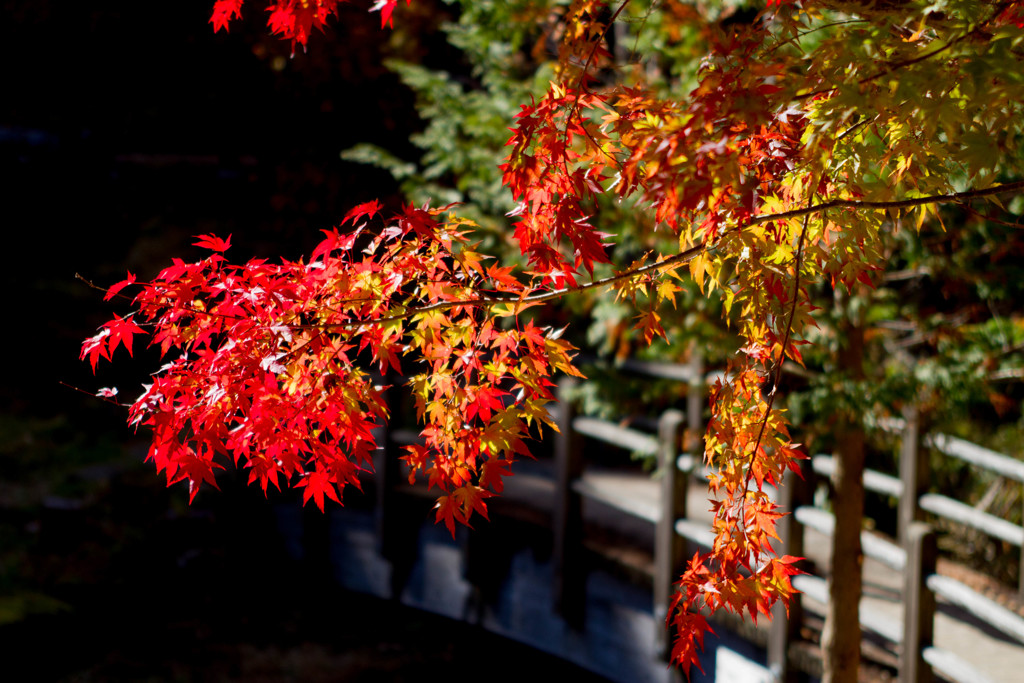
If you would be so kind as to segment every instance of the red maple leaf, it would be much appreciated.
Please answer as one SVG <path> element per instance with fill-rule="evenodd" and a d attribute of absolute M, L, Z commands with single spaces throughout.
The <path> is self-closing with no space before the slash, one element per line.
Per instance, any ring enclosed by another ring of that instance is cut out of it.
<path fill-rule="evenodd" d="M 464 521 L 467 520 L 473 511 L 479 512 L 485 519 L 488 519 L 487 509 L 485 499 L 494 495 L 490 492 L 478 486 L 468 484 L 459 487 L 453 491 L 452 496 L 459 504 L 462 510 Z"/>
<path fill-rule="evenodd" d="M 104 300 L 110 300 L 124 288 L 135 283 L 137 278 L 128 270 L 126 279 L 119 282 L 107 289 Z"/>
<path fill-rule="evenodd" d="M 398 0 L 377 0 L 369 11 L 381 11 L 381 28 L 387 25 L 393 27 L 392 14 L 397 4 Z M 408 5 L 412 0 L 406 0 Z"/>
<path fill-rule="evenodd" d="M 476 394 L 475 399 L 469 402 L 465 408 L 466 418 L 471 419 L 477 415 L 486 423 L 491 419 L 492 411 L 500 411 L 504 408 L 501 397 L 507 393 L 493 387 L 481 387 Z"/>
<path fill-rule="evenodd" d="M 98 334 L 93 337 L 86 339 L 83 343 L 80 355 L 80 361 L 88 357 L 94 374 L 99 356 L 109 360 L 106 339 L 110 334 L 110 330 L 104 326 Z"/>
<path fill-rule="evenodd" d="M 201 483 L 206 482 L 216 489 L 220 489 L 215 480 L 213 472 L 214 468 L 223 469 L 221 465 L 186 449 L 182 449 L 175 457 L 176 472 L 173 479 L 169 480 L 168 486 L 184 479 L 188 479 L 189 485 L 190 503 L 194 501 Z"/>
<path fill-rule="evenodd" d="M 145 332 L 139 326 L 135 324 L 131 315 L 123 319 L 115 315 L 114 320 L 108 322 L 106 327 L 109 331 L 108 342 L 108 355 L 104 356 L 109 359 L 109 355 L 115 351 L 119 343 L 123 344 L 128 351 L 131 357 L 133 354 L 133 334 Z"/>
<path fill-rule="evenodd" d="M 511 467 L 507 460 L 488 460 L 483 464 L 480 479 L 480 485 L 496 493 L 502 493 L 504 486 L 503 477 L 512 475 Z"/>
<path fill-rule="evenodd" d="M 304 487 L 303 498 L 304 506 L 312 496 L 320 510 L 324 512 L 325 496 L 336 502 L 341 503 L 336 491 L 335 477 L 321 466 L 318 461 L 317 468 L 302 479 L 296 486 Z"/>
<path fill-rule="evenodd" d="M 227 32 L 229 21 L 233 18 L 241 18 L 241 8 L 243 0 L 216 0 L 210 21 L 214 26 L 214 32 L 218 31 L 222 28 Z"/>
<path fill-rule="evenodd" d="M 335 14 L 339 0 L 279 0 L 276 4 L 270 5 L 266 10 L 271 13 L 267 23 L 272 33 L 281 34 L 284 39 L 292 41 L 294 47 L 295 41 L 306 46 L 313 27 L 324 29 L 328 15 Z"/>
<path fill-rule="evenodd" d="M 225 240 L 211 234 L 207 235 L 195 236 L 199 239 L 193 245 L 219 252 L 223 252 L 230 248 L 230 243 L 231 235 Z"/>
<path fill-rule="evenodd" d="M 371 218 L 377 214 L 383 208 L 379 201 L 375 199 L 374 200 L 360 204 L 348 211 L 341 222 L 342 225 L 351 220 L 355 224 L 358 220 L 364 216 Z"/>
<path fill-rule="evenodd" d="M 463 518 L 458 504 L 452 496 L 447 495 L 439 497 L 435 505 L 436 513 L 435 522 L 439 522 L 443 519 L 450 533 L 454 538 L 455 532 L 455 521 L 463 522 Z"/>
<path fill-rule="evenodd" d="M 311 256 L 310 261 L 315 261 L 318 257 L 327 255 L 335 251 L 345 251 L 350 250 L 355 241 L 356 233 L 351 233 L 343 235 L 339 233 L 335 228 L 331 230 L 321 230 L 327 237 L 315 248 Z"/>
<path fill-rule="evenodd" d="M 704 648 L 704 633 L 714 633 L 704 617 L 698 613 L 685 612 L 676 615 L 674 621 L 678 634 L 674 642 L 671 658 L 681 669 L 688 678 L 691 667 L 695 666 L 704 674 L 704 670 L 699 662 L 699 654 Z"/>

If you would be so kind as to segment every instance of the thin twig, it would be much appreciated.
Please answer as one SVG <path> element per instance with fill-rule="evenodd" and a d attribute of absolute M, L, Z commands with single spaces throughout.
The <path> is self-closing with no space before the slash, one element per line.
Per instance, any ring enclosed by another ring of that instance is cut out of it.
<path fill-rule="evenodd" d="M 125 403 L 121 403 L 115 400 L 114 398 L 106 396 L 99 396 L 98 394 L 88 391 L 67 383 L 58 379 L 58 383 L 63 386 L 91 397 L 94 398 L 98 398 L 103 401 L 121 407 L 129 407 L 133 404 Z"/>
<path fill-rule="evenodd" d="M 589 93 L 585 80 L 592 61 L 600 45 L 600 41 L 604 40 L 624 9 L 629 4 L 630 0 L 623 0 L 611 17 L 604 31 L 594 44 L 583 67 L 577 86 L 574 100 L 566 120 L 566 133 L 574 113 L 580 121 L 580 127 L 593 146 L 610 158 L 615 165 L 619 167 L 619 161 L 595 140 L 583 122 L 582 114 L 579 109 L 580 96 L 585 91 Z M 568 168 L 565 172 L 568 176 Z"/>
<path fill-rule="evenodd" d="M 800 286 L 800 271 L 802 264 L 802 255 L 810 214 L 805 214 L 801 229 L 795 256 L 794 291 L 788 319 L 786 323 L 780 356 L 773 370 L 772 386 L 767 398 L 766 410 L 750 456 L 750 463 L 744 480 L 744 494 L 749 488 L 753 472 L 753 464 L 755 460 L 769 420 L 779 385 L 791 334 L 796 311 L 799 300 Z"/>
<path fill-rule="evenodd" d="M 1024 180 L 994 186 L 980 190 L 969 190 L 961 192 L 938 195 L 932 195 L 902 200 L 878 201 L 847 199 L 836 199 L 802 208 L 776 214 L 765 215 L 752 218 L 743 228 L 776 220 L 785 220 L 837 208 L 868 209 L 881 209 L 908 208 L 930 204 L 949 203 L 958 203 L 966 200 L 1000 194 L 1024 189 Z"/>
<path fill-rule="evenodd" d="M 878 120 L 879 116 L 879 114 L 870 119 L 865 118 L 849 127 L 835 139 L 836 143 L 840 142 L 849 135 L 856 131 L 858 129 L 873 122 Z"/>
<path fill-rule="evenodd" d="M 952 39 L 940 47 L 919 56 L 888 64 L 882 69 L 856 81 L 857 85 L 866 83 L 908 66 L 921 62 L 937 55 L 947 50 L 956 44 L 972 36 L 1000 15 L 1007 7 L 1009 3 L 1001 3 L 989 17 L 970 30 Z M 813 91 L 796 96 L 795 99 L 801 100 L 832 92 L 838 89 L 838 85 Z"/>
<path fill-rule="evenodd" d="M 856 23 L 870 23 L 870 21 L 865 19 L 853 19 L 833 22 L 816 27 L 800 33 L 786 40 L 776 44 L 768 50 L 766 54 L 771 54 L 790 43 L 799 42 L 799 40 L 806 36 L 816 32 L 837 26 Z"/>

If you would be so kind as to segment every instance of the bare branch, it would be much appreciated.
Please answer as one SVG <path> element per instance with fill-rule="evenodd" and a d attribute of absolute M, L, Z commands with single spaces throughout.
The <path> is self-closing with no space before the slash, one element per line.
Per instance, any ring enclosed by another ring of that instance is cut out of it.
<path fill-rule="evenodd" d="M 988 375 L 987 380 L 994 382 L 1005 382 L 1020 381 L 1024 380 L 1024 368 L 1011 368 L 993 372 Z"/>

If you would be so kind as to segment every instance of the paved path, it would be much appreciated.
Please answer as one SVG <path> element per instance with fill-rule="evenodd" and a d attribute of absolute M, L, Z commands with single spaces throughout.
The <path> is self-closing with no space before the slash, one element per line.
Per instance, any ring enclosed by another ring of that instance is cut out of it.
<path fill-rule="evenodd" d="M 400 598 L 403 604 L 477 624 L 486 629 L 556 655 L 618 683 L 678 683 L 682 680 L 654 651 L 656 629 L 662 627 L 653 619 L 650 591 L 602 570 L 592 571 L 588 577 L 586 623 L 582 630 L 571 629 L 552 609 L 553 571 L 549 557 L 514 538 L 505 575 L 495 598 L 483 604 L 474 588 L 465 580 L 462 550 L 444 528 L 427 523 L 421 532 L 417 559 Z M 344 510 L 331 514 L 333 566 L 338 581 L 347 588 L 389 598 L 388 581 L 390 566 L 378 555 L 371 514 Z M 764 653 L 746 642 L 727 636 L 721 643 L 710 644 L 704 663 L 705 675 L 694 675 L 694 683 L 768 683 L 770 677 L 763 665 Z"/>
<path fill-rule="evenodd" d="M 981 622 L 965 611 L 940 599 L 935 625 L 934 645 L 953 653 L 994 681 L 1001 683 L 1018 683 L 1024 680 L 1024 644 Z M 864 587 L 863 608 L 898 621 L 902 614 L 902 576 L 879 562 L 866 557 L 864 567 Z M 510 479 L 507 494 L 510 498 L 533 501 L 534 505 L 543 504 L 551 494 L 549 479 L 542 466 L 534 465 L 533 471 L 529 469 Z M 647 542 L 653 538 L 650 525 L 634 519 L 625 518 L 594 503 L 585 508 L 585 516 L 595 523 L 616 526 Z M 654 504 L 659 497 L 659 484 L 647 476 L 597 471 L 596 476 L 614 480 L 633 497 Z M 827 537 L 811 529 L 806 529 L 805 545 L 807 555 L 823 572 L 829 565 L 830 543 Z M 691 486 L 688 498 L 688 516 L 693 519 L 711 522 L 707 490 L 695 482 Z M 825 605 L 805 598 L 806 610 L 823 618 Z M 899 653 L 890 645 L 891 661 L 895 661 Z"/>
<path fill-rule="evenodd" d="M 549 468 L 543 463 L 525 463 L 507 482 L 503 496 L 492 500 L 492 525 L 480 521 L 477 526 L 498 537 L 485 546 L 494 557 L 484 558 L 486 580 L 473 587 L 467 580 L 463 548 L 467 531 L 462 529 L 455 540 L 426 513 L 416 536 L 417 549 L 400 594 L 403 603 L 469 622 L 565 658 L 617 682 L 675 683 L 679 679 L 654 652 L 656 629 L 662 627 L 653 620 L 650 590 L 627 577 L 598 568 L 590 572 L 587 588 L 586 622 L 581 632 L 570 627 L 552 611 L 553 572 L 550 559 L 550 534 L 543 533 L 553 507 L 553 486 Z M 392 566 L 379 555 L 372 511 L 345 508 L 331 513 L 331 568 L 344 587 L 391 598 Z M 1024 646 L 984 626 L 965 613 L 941 602 L 935 630 L 936 646 L 951 651 L 995 681 L 1009 683 L 1024 681 Z M 770 680 L 762 650 L 719 628 L 722 639 L 709 638 L 703 665 L 706 675 L 697 674 L 693 680 L 721 683 L 757 683 Z M 868 558 L 865 562 L 865 607 L 899 619 L 900 611 L 901 575 Z M 584 519 L 591 525 L 610 529 L 641 547 L 652 544 L 653 528 L 641 520 L 627 517 L 593 502 L 584 506 Z M 606 472 L 602 474 L 642 501 L 657 501 L 659 484 L 646 476 Z M 806 552 L 818 567 L 827 567 L 829 544 L 824 536 L 807 529 Z M 694 484 L 690 490 L 688 514 L 694 519 L 710 521 L 706 490 Z M 651 561 L 649 556 L 624 547 L 622 560 L 635 566 Z M 805 598 L 808 612 L 823 614 L 823 606 Z M 282 509 L 283 516 L 298 513 Z"/>
<path fill-rule="evenodd" d="M 465 621 L 563 658 L 616 683 L 680 683 L 682 679 L 655 651 L 657 629 L 663 626 L 654 620 L 650 588 L 597 567 L 587 577 L 586 623 L 582 629 L 573 629 L 553 611 L 553 570 L 550 552 L 550 534 L 533 522 L 504 519 L 498 509 L 492 509 L 493 531 L 502 535 L 488 547 L 501 548 L 484 561 L 492 585 L 481 588 L 469 584 L 463 551 L 468 531 L 460 529 L 455 540 L 427 513 L 417 533 L 415 557 L 399 599 L 404 604 Z M 330 511 L 330 565 L 335 577 L 345 588 L 390 599 L 393 566 L 380 555 L 372 511 L 351 507 Z M 764 651 L 727 633 L 719 642 L 710 638 L 703 664 L 705 674 L 696 671 L 692 680 L 697 683 L 768 683 L 770 676 L 764 665 Z M 544 517 L 550 514 L 553 488 L 546 476 L 526 473 L 508 480 L 517 482 L 494 508 L 526 507 Z M 280 529 L 290 540 L 292 554 L 302 556 L 302 541 L 294 532 L 302 528 L 301 511 L 284 506 L 278 510 Z M 587 518 L 594 519 L 594 511 L 588 510 Z"/>
<path fill-rule="evenodd" d="M 1024 680 L 1024 644 L 975 619 L 972 615 L 940 598 L 935 624 L 934 641 L 935 646 L 953 653 L 994 681 L 1002 683 L 1018 683 Z M 902 618 L 902 576 L 888 567 L 867 557 L 864 564 L 862 608 L 898 620 Z M 808 556 L 821 568 L 827 567 L 829 544 L 828 538 L 812 530 L 807 530 L 805 540 Z M 820 615 L 824 615 L 824 604 L 805 599 L 808 609 Z"/>

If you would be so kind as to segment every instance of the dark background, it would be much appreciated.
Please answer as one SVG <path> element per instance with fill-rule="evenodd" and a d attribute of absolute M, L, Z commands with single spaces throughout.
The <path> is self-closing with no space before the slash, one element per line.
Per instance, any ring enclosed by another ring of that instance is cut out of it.
<path fill-rule="evenodd" d="M 0 34 L 4 76 L 0 110 L 0 158 L 3 164 L 9 291 L 7 343 L 19 361 L 10 364 L 4 397 L 17 409 L 43 398 L 54 400 L 56 378 L 91 388 L 88 369 L 75 362 L 78 342 L 111 316 L 112 308 L 75 278 L 75 272 L 104 286 L 119 281 L 127 268 L 144 279 L 168 264 L 170 257 L 197 258 L 191 237 L 203 233 L 234 234 L 233 258 L 299 256 L 318 241 L 319 230 L 332 227 L 350 206 L 375 196 L 395 203 L 393 184 L 385 174 L 339 160 L 339 152 L 359 141 L 371 141 L 408 153 L 407 134 L 418 124 L 409 95 L 380 64 L 389 36 L 362 7 L 345 7 L 332 35 L 315 35 L 307 53 L 290 58 L 290 44 L 268 36 L 258 1 L 245 6 L 245 21 L 215 35 L 208 21 L 211 2 L 200 0 L 153 6 L 135 2 L 78 3 L 33 2 L 6 6 Z"/>
<path fill-rule="evenodd" d="M 265 497 L 229 471 L 189 507 L 185 483 L 169 488 L 144 460 L 145 433 L 135 435 L 125 423 L 126 410 L 90 396 L 100 387 L 117 386 L 128 403 L 159 359 L 150 351 L 137 349 L 134 363 L 122 353 L 114 367 L 102 361 L 96 376 L 78 358 L 80 344 L 120 309 L 75 276 L 109 287 L 129 270 L 146 280 L 168 264 L 171 257 L 198 258 L 193 235 L 233 235 L 232 259 L 300 257 L 352 206 L 376 196 L 395 208 L 401 201 L 386 174 L 339 160 L 339 153 L 357 142 L 372 142 L 414 159 L 407 137 L 419 125 L 410 95 L 380 63 L 385 55 L 458 63 L 436 32 L 444 7 L 421 0 L 405 12 L 400 34 L 383 31 L 364 3 L 342 7 L 327 36 L 315 35 L 306 53 L 267 35 L 262 4 L 247 2 L 244 20 L 215 35 L 208 21 L 213 1 L 61 3 L 42 1 L 4 4 L 0 25 L 0 164 L 4 249 L 3 368 L 0 390 L 0 643 L 4 680 L 406 680 L 459 669 L 481 672 L 501 659 L 498 681 L 559 664 L 466 627 L 363 596 L 346 594 L 286 552 L 275 505 L 299 505 L 293 491 Z M 347 504 L 362 504 L 351 492 Z"/>

